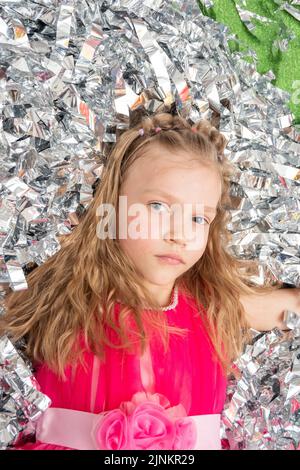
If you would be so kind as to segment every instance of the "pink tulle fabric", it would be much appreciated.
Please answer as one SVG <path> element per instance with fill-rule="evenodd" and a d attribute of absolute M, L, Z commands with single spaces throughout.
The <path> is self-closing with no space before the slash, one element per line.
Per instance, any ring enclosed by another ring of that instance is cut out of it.
<path fill-rule="evenodd" d="M 150 352 L 154 377 L 154 385 L 151 392 L 164 395 L 170 401 L 170 406 L 183 405 L 188 415 L 212 414 L 221 413 L 225 400 L 227 382 L 220 365 L 214 355 L 214 349 L 204 326 L 203 317 L 207 313 L 202 306 L 200 313 L 193 299 L 179 290 L 178 304 L 176 308 L 161 313 L 166 316 L 170 325 L 188 329 L 187 335 L 183 337 L 171 334 L 168 351 L 164 353 L 163 346 L 154 334 L 151 339 Z M 86 366 L 86 370 L 79 364 L 73 375 L 71 371 L 71 365 L 66 367 L 67 381 L 60 380 L 55 373 L 44 364 L 40 364 L 35 373 L 36 378 L 40 386 L 40 390 L 52 399 L 51 407 L 65 408 L 96 413 L 118 408 L 123 401 L 130 401 L 135 393 L 145 391 L 145 384 L 141 376 L 140 359 L 138 355 L 106 346 L 106 359 L 103 364 L 88 348 L 84 353 Z M 14 445 L 14 450 L 66 450 L 70 448 L 42 443 L 37 441 Z M 116 302 L 116 313 L 121 305 Z"/>

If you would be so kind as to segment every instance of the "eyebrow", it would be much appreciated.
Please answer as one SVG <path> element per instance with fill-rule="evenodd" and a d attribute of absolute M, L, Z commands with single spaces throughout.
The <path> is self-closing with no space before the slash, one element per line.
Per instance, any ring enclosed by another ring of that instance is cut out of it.
<path fill-rule="evenodd" d="M 153 188 L 154 189 L 145 189 L 147 190 L 143 191 L 143 194 L 150 193 L 162 194 L 161 195 L 169 198 L 172 199 L 177 202 L 181 202 L 178 199 L 171 194 L 162 190 L 157 189 Z M 205 210 L 214 214 L 216 213 L 216 208 L 204 205 L 204 208 Z"/>

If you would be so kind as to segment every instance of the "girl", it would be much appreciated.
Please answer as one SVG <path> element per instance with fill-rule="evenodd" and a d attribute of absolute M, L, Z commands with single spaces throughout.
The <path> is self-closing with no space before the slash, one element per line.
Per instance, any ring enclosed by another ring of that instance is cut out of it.
<path fill-rule="evenodd" d="M 194 126 L 182 117 L 162 112 L 141 119 L 137 113 L 129 129 L 119 135 L 109 157 L 93 200 L 82 221 L 62 242 L 61 250 L 27 275 L 28 289 L 8 294 L 5 299 L 6 312 L 0 320 L 0 334 L 7 334 L 14 342 L 23 337 L 26 341 L 26 354 L 32 361 L 40 390 L 51 398 L 52 404 L 37 423 L 36 442 L 16 443 L 16 449 L 220 449 L 219 420 L 225 399 L 227 375 L 235 370 L 231 365 L 250 338 L 249 327 L 264 330 L 282 326 L 283 309 L 296 310 L 296 289 L 278 289 L 281 284 L 258 287 L 250 281 L 256 264 L 236 259 L 226 249 L 230 236 L 226 227 L 229 217 L 226 209 L 230 207 L 229 184 L 232 168 L 224 155 L 226 140 L 208 121 L 201 121 Z M 112 225 L 114 210 L 106 220 L 110 228 L 117 228 L 115 236 L 104 235 L 103 207 L 116 209 L 116 224 Z M 139 236 L 137 225 L 147 232 L 145 237 Z M 167 216 L 173 222 L 166 228 Z M 137 206 L 140 210 L 138 218 L 134 210 Z M 184 214 L 178 223 L 177 213 Z M 191 210 L 181 211 L 188 204 Z"/>

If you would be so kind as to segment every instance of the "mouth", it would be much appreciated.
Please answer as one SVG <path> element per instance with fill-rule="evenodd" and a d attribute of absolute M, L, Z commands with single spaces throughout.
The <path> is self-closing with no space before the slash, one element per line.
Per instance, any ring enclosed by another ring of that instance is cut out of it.
<path fill-rule="evenodd" d="M 160 261 L 170 264 L 184 264 L 184 261 L 179 256 L 171 254 L 168 254 L 164 255 L 156 255 L 156 257 L 160 259 Z"/>

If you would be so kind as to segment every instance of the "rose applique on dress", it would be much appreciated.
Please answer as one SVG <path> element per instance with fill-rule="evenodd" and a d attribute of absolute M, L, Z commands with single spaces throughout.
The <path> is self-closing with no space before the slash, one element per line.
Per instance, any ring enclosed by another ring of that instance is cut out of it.
<path fill-rule="evenodd" d="M 173 450 L 171 449 L 184 450 L 193 449 L 195 445 L 197 436 L 197 430 L 196 425 L 192 418 L 188 417 L 184 406 L 181 404 L 171 407 L 168 399 L 164 396 L 158 393 L 153 394 L 142 392 L 136 392 L 130 401 L 122 402 L 118 408 L 113 410 L 101 413 L 97 417 L 96 422 L 92 431 L 95 444 L 98 449 L 107 450 L 119 450 L 123 449 L 142 450 L 155 449 L 159 450 L 164 449 Z"/>

